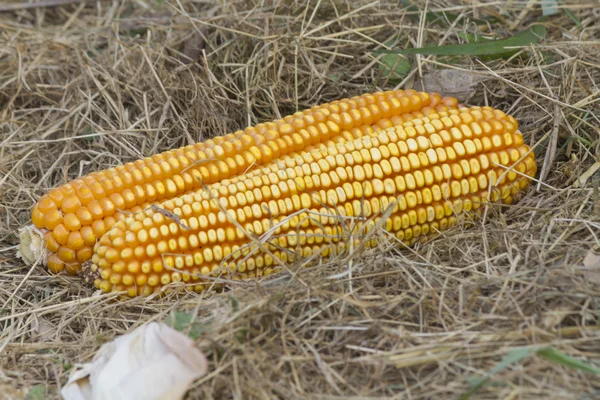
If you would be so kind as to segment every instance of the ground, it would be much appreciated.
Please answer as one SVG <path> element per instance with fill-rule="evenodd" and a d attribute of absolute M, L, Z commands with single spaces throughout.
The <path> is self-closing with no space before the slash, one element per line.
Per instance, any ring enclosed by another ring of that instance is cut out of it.
<path fill-rule="evenodd" d="M 6 0 L 0 4 L 0 364 L 0 398 L 57 398 L 75 364 L 89 361 L 102 344 L 149 321 L 170 321 L 191 335 L 210 360 L 209 373 L 194 384 L 187 398 L 446 399 L 600 399 L 600 261 L 594 252 L 599 250 L 600 202 L 597 177 L 600 116 L 600 14 L 595 1 L 450 2 L 324 1 L 249 0 L 245 1 L 148 0 L 68 1 L 42 0 L 33 8 L 29 1 Z M 29 223 L 32 204 L 50 188 L 83 174 L 270 120 L 328 101 L 381 90 L 419 87 L 439 70 L 454 70 L 454 77 L 440 84 L 467 105 L 490 105 L 516 117 L 527 143 L 534 147 L 539 168 L 534 185 L 518 203 L 509 207 L 489 206 L 485 218 L 469 226 L 458 226 L 415 248 L 405 248 L 381 235 L 378 248 L 282 275 L 273 281 L 232 284 L 223 291 L 115 301 L 113 296 L 100 295 L 77 277 L 51 275 L 40 266 L 26 266 L 16 255 L 19 229 Z M 468 54 L 387 56 L 375 51 L 509 38 L 533 27 L 541 23 L 545 35 L 500 57 L 477 54 L 474 47 L 461 48 Z"/>

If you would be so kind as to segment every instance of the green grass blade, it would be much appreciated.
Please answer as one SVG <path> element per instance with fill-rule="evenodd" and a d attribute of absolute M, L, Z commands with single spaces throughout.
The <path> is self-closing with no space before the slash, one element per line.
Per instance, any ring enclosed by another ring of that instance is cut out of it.
<path fill-rule="evenodd" d="M 459 398 L 459 400 L 467 400 L 473 394 L 482 388 L 489 380 L 494 375 L 510 366 L 515 364 L 534 353 L 536 349 L 524 347 L 515 349 L 506 354 L 501 361 L 484 376 L 480 378 L 475 379 L 471 382 L 472 388 L 468 391 L 462 394 Z"/>
<path fill-rule="evenodd" d="M 581 22 L 578 18 L 570 9 L 566 8 L 564 10 L 567 15 L 576 25 L 579 29 L 583 29 L 583 26 Z"/>
<path fill-rule="evenodd" d="M 523 47 L 540 41 L 546 34 L 546 28 L 542 25 L 534 25 L 529 29 L 516 34 L 509 38 L 492 41 L 472 43 L 446 45 L 444 46 L 430 46 L 419 48 L 412 48 L 393 50 L 380 50 L 374 53 L 385 53 L 409 55 L 417 54 L 430 55 L 440 55 L 453 56 L 457 55 L 484 56 L 512 55 L 520 50 L 511 47 Z"/>
<path fill-rule="evenodd" d="M 597 375 L 600 375 L 600 369 L 568 355 L 556 349 L 552 348 L 547 348 L 536 351 L 538 355 L 547 359 L 548 360 L 566 367 L 579 370 Z"/>
<path fill-rule="evenodd" d="M 478 34 L 469 33 L 461 32 L 457 32 L 456 35 L 460 38 L 464 40 L 469 43 L 488 42 L 492 41 L 494 40 L 488 39 Z"/>

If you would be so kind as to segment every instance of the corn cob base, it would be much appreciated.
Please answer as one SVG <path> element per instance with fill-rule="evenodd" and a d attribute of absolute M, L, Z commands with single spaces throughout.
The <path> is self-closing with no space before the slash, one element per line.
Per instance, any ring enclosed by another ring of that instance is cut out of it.
<path fill-rule="evenodd" d="M 149 295 L 175 283 L 197 292 L 213 286 L 215 278 L 242 279 L 270 274 L 297 259 L 318 259 L 342 254 L 353 246 L 375 246 L 372 235 L 380 225 L 389 237 L 411 245 L 459 222 L 477 216 L 488 202 L 514 203 L 536 173 L 536 163 L 513 118 L 488 107 L 459 108 L 454 99 L 442 99 L 439 95 L 400 91 L 368 95 L 315 108 L 288 118 L 286 123 L 272 126 L 281 128 L 233 135 L 231 147 L 217 137 L 197 154 L 187 151 L 168 164 L 176 174 L 165 178 L 155 183 L 154 192 L 146 186 L 147 192 L 161 194 L 162 200 L 147 202 L 136 185 L 104 198 L 97 185 L 94 195 L 101 198 L 87 202 L 87 211 L 96 200 L 103 209 L 112 209 L 109 200 L 132 211 L 113 213 L 90 223 L 104 226 L 94 233 L 93 250 L 88 225 L 78 224 L 61 208 L 62 223 L 53 227 L 58 218 L 58 205 L 42 199 L 32 214 L 37 229 L 23 230 L 22 253 L 32 247 L 38 251 L 42 241 L 49 254 L 43 255 L 51 271 L 57 272 L 65 268 L 78 272 L 81 262 L 87 262 L 94 284 L 105 292 L 124 291 L 130 296 Z M 67 200 L 67 210 L 86 216 L 82 200 Z M 152 175 L 134 162 L 127 171 L 133 176 Z M 49 230 L 67 224 L 70 233 Z M 92 179 L 81 181 L 94 187 Z M 314 120 L 326 121 L 313 126 Z M 87 192 L 79 187 L 78 195 Z M 123 179 L 113 175 L 117 183 Z"/>

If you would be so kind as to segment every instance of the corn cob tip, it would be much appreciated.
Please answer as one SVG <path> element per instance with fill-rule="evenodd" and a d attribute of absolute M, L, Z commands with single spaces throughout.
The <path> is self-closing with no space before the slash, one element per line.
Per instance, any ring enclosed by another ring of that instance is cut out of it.
<path fill-rule="evenodd" d="M 48 253 L 44 245 L 43 234 L 40 230 L 33 225 L 29 225 L 19 229 L 19 239 L 20 237 L 19 249 L 16 256 L 20 258 L 29 266 L 33 265 L 40 257 L 44 266 Z"/>

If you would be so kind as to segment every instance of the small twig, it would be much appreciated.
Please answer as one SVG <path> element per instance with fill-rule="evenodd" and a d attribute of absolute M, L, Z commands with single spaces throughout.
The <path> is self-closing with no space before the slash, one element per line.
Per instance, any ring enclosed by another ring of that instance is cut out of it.
<path fill-rule="evenodd" d="M 90 3 L 95 0 L 46 0 L 42 1 L 28 3 L 20 2 L 0 5 L 0 12 L 5 11 L 13 11 L 27 9 L 53 7 L 64 5 L 81 3 L 83 2 Z"/>
<path fill-rule="evenodd" d="M 513 30 L 520 26 L 527 16 L 533 9 L 535 6 L 537 2 L 536 0 L 529 0 L 526 5 L 525 8 L 522 9 L 520 13 L 510 26 L 509 30 Z"/>
<path fill-rule="evenodd" d="M 560 107 L 558 103 L 555 103 L 554 112 L 554 122 L 551 135 L 550 136 L 550 141 L 549 145 L 547 149 L 539 179 L 536 189 L 536 191 L 539 191 L 543 182 L 549 174 L 551 165 L 552 165 L 556 155 L 557 144 L 558 140 L 558 132 L 561 120 L 562 113 L 560 111 Z"/>
<path fill-rule="evenodd" d="M 185 172 L 191 168 L 192 168 L 200 164 L 207 162 L 216 161 L 220 161 L 220 159 L 216 158 L 203 158 L 205 159 L 198 160 L 194 162 L 186 167 L 181 171 L 182 173 Z"/>
<path fill-rule="evenodd" d="M 191 228 L 183 224 L 179 216 L 173 213 L 154 204 L 150 206 L 152 210 L 163 215 L 168 218 L 172 220 L 176 223 L 183 228 L 187 230 L 191 230 Z"/>
<path fill-rule="evenodd" d="M 25 282 L 27 281 L 42 259 L 43 258 L 38 258 L 33 264 L 27 273 L 5 302 L 4 303 L 2 307 L 6 308 L 7 304 L 15 297 Z"/>

